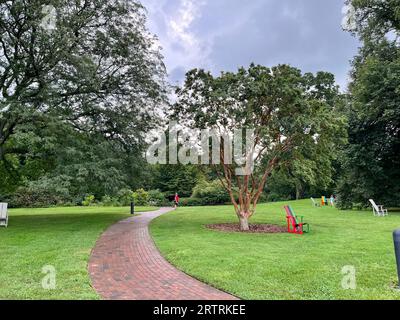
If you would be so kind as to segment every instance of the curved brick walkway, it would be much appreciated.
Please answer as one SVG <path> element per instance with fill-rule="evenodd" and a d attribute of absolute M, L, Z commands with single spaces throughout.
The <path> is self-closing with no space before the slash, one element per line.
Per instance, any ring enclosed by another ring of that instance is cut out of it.
<path fill-rule="evenodd" d="M 157 211 L 144 213 L 121 221 L 113 225 L 100 237 L 92 251 L 88 267 L 93 286 L 98 293 L 105 299 L 150 300 L 221 300 L 236 299 L 235 297 L 211 287 L 199 281 L 176 269 L 161 256 L 149 234 L 148 227 L 149 222 L 160 215 L 173 210 L 170 208 L 163 208 Z"/>

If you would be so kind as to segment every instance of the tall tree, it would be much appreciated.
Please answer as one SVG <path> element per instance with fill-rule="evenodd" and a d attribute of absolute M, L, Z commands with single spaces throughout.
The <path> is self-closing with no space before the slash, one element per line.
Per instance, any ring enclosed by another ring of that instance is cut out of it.
<path fill-rule="evenodd" d="M 276 171 L 280 171 L 272 178 L 273 184 L 269 184 L 269 192 L 279 195 L 284 199 L 293 195 L 292 198 L 297 199 L 303 198 L 306 194 L 310 196 L 316 191 L 321 194 L 328 192 L 333 192 L 335 182 L 334 180 L 336 172 L 335 164 L 346 141 L 345 136 L 341 135 L 333 137 L 329 134 L 322 134 L 319 138 L 318 144 L 311 145 L 307 144 L 299 146 L 293 150 L 291 156 L 294 161 L 285 162 L 283 166 L 277 166 Z M 310 73 L 306 75 L 317 89 L 315 97 L 320 99 L 324 99 L 331 109 L 338 115 L 342 114 L 344 116 L 343 110 L 345 103 L 345 95 L 339 94 L 333 74 L 322 72 L 318 72 L 314 78 Z M 276 180 L 280 179 L 289 186 L 285 191 L 282 184 Z M 273 190 L 275 185 L 281 190 Z"/>
<path fill-rule="evenodd" d="M 176 192 L 182 197 L 188 197 L 192 195 L 192 191 L 198 181 L 201 174 L 200 170 L 195 166 L 172 165 L 167 164 L 163 165 L 155 165 L 153 186 L 155 189 L 159 189 L 170 196 L 175 194 Z"/>
<path fill-rule="evenodd" d="M 221 143 L 220 154 L 220 164 L 214 163 L 214 167 L 222 183 L 229 194 L 239 220 L 241 230 L 249 230 L 248 220 L 255 213 L 257 204 L 269 176 L 277 166 L 292 162 L 299 148 L 308 148 L 312 151 L 320 142 L 327 148 L 334 147 L 331 137 L 336 136 L 338 140 L 343 132 L 344 120 L 335 112 L 335 108 L 328 102 L 331 96 L 337 94 L 337 88 L 331 80 L 332 76 L 324 73 L 315 76 L 311 74 L 303 74 L 298 69 L 285 65 L 269 68 L 261 66 L 251 65 L 248 69 L 240 68 L 237 73 L 223 73 L 215 78 L 211 73 L 196 69 L 187 73 L 184 86 L 177 90 L 177 102 L 174 106 L 175 114 L 185 126 L 211 130 L 228 135 L 236 130 L 247 129 L 254 129 L 248 148 L 241 148 L 241 158 L 248 160 L 247 165 L 239 175 L 237 169 L 241 166 L 226 157 L 224 143 Z M 234 191 L 236 186 L 238 191 L 237 198 Z"/>
<path fill-rule="evenodd" d="M 399 1 L 355 0 L 350 2 L 354 7 L 354 30 L 363 42 L 363 46 L 353 62 L 352 81 L 350 85 L 349 136 L 349 144 L 345 151 L 343 173 L 339 186 L 339 199 L 342 207 L 351 207 L 353 203 L 368 204 L 368 199 L 372 198 L 387 205 L 400 205 L 400 161 L 399 156 L 400 148 L 400 49 L 398 38 L 400 34 L 400 5 Z"/>
<path fill-rule="evenodd" d="M 400 4 L 398 0 L 347 0 L 346 2 L 348 6 L 348 14 L 345 23 L 345 29 L 358 35 L 364 42 L 375 41 L 379 42 L 382 38 L 391 33 L 397 33 L 400 28 Z"/>
<path fill-rule="evenodd" d="M 16 0 L 0 2 L 0 160 L 6 160 L 7 143 L 20 125 L 29 122 L 34 122 L 43 115 L 51 116 L 71 124 L 78 131 L 99 133 L 110 140 L 117 140 L 128 148 L 138 145 L 143 139 L 143 135 L 157 118 L 155 107 L 161 105 L 165 98 L 164 76 L 165 72 L 159 49 L 155 44 L 154 37 L 146 30 L 144 10 L 140 3 L 130 0 L 79 0 L 75 1 L 63 0 Z"/>

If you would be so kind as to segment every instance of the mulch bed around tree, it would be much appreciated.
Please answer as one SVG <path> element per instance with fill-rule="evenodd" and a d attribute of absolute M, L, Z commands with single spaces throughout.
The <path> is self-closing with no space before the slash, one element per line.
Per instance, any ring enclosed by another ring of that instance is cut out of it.
<path fill-rule="evenodd" d="M 267 224 L 250 224 L 249 227 L 250 231 L 241 231 L 238 223 L 222 223 L 220 224 L 216 224 L 206 225 L 206 228 L 219 231 L 226 232 L 231 232 L 254 233 L 286 233 L 288 228 L 284 227 L 275 225 Z"/>

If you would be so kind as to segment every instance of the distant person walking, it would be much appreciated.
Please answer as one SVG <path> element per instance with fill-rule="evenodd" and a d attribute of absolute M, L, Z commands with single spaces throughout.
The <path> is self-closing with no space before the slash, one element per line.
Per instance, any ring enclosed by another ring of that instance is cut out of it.
<path fill-rule="evenodd" d="M 180 200 L 178 193 L 175 193 L 174 202 L 174 206 L 176 209 L 179 204 L 179 200 Z"/>
<path fill-rule="evenodd" d="M 335 206 L 335 202 L 336 200 L 334 195 L 331 195 L 330 198 L 330 202 L 332 207 L 334 207 Z"/>

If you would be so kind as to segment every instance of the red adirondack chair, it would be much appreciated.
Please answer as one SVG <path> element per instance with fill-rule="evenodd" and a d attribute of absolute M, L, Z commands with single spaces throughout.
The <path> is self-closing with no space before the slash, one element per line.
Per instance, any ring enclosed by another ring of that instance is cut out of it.
<path fill-rule="evenodd" d="M 296 216 L 293 210 L 290 206 L 284 206 L 285 212 L 286 210 L 286 215 L 288 231 L 289 233 L 300 234 L 307 233 L 310 231 L 309 224 L 304 222 L 303 223 L 303 219 L 302 215 L 299 220 Z"/>

